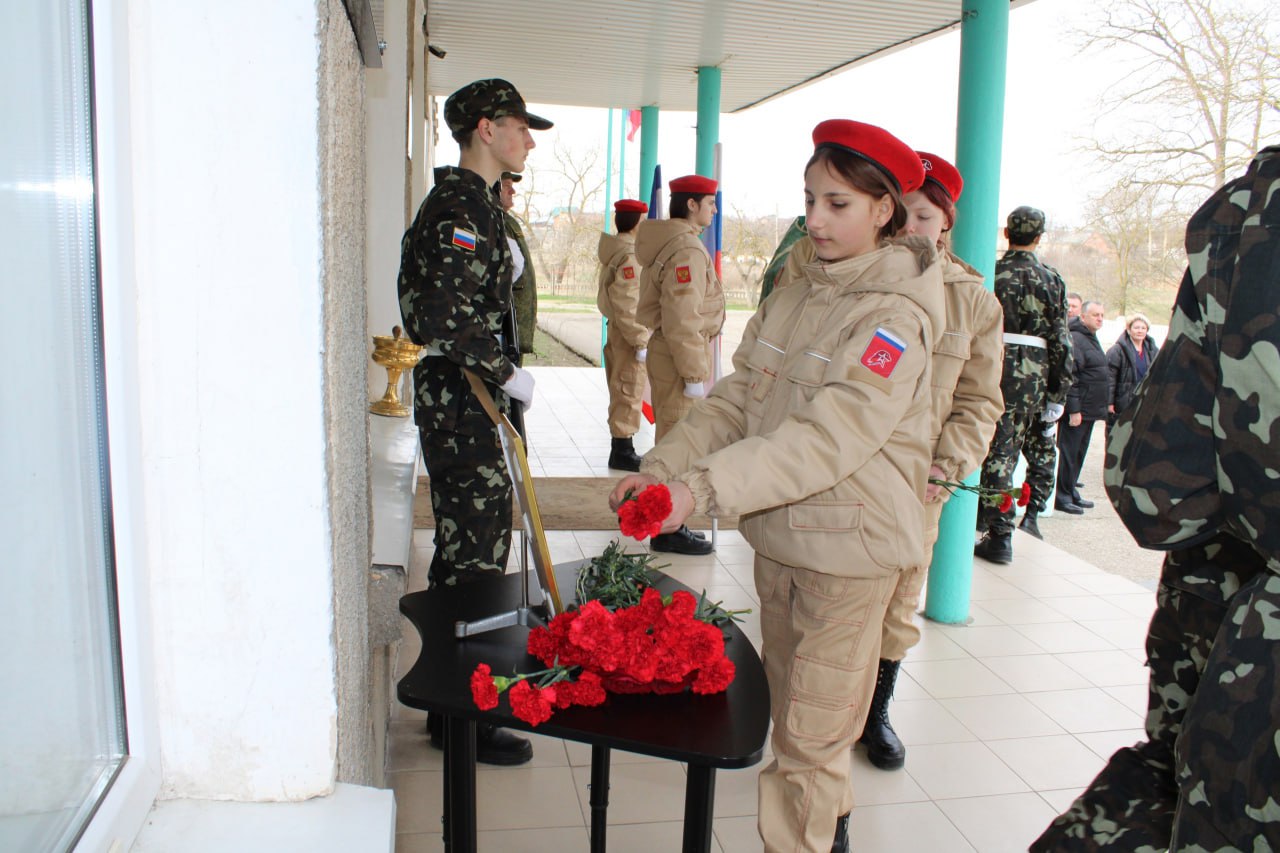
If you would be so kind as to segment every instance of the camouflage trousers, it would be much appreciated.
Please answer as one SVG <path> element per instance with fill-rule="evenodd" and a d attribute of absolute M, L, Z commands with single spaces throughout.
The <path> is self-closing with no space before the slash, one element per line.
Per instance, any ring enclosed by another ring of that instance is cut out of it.
<path fill-rule="evenodd" d="M 1280 778 L 1277 726 L 1280 721 L 1280 646 L 1280 577 L 1265 570 L 1264 561 L 1250 548 L 1232 537 L 1220 536 L 1205 544 L 1168 554 L 1146 645 L 1150 673 L 1147 741 L 1117 751 L 1087 789 L 1029 848 L 1034 853 L 1045 851 L 1263 851 L 1280 850 L 1280 808 L 1274 799 L 1275 780 Z"/>
<path fill-rule="evenodd" d="M 1045 423 L 1041 420 L 1039 411 L 1027 412 L 1006 410 L 998 422 L 982 468 L 981 483 L 983 487 L 1018 494 L 1012 479 L 1020 454 L 1027 458 L 1026 481 L 1031 489 L 1030 501 L 1027 507 L 1027 512 L 1038 513 L 1044 510 L 1053 491 L 1055 450 L 1053 436 L 1044 436 Z M 1012 532 L 1014 524 L 1014 510 L 1001 513 L 998 508 L 980 502 L 978 521 L 978 527 L 995 535 L 1004 535 Z"/>
<path fill-rule="evenodd" d="M 420 429 L 421 444 L 430 480 L 432 510 L 435 518 L 434 555 L 429 571 L 429 586 L 454 585 L 504 573 L 510 544 L 512 520 L 512 500 L 511 485 L 496 432 L 472 435 Z"/>

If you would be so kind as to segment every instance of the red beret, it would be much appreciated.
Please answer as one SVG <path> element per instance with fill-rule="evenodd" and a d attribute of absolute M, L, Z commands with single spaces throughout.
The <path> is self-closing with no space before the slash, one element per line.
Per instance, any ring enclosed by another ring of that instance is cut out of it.
<path fill-rule="evenodd" d="M 717 192 L 717 180 L 694 174 L 672 179 L 669 184 L 670 191 L 674 193 L 686 193 L 696 195 L 711 195 Z"/>
<path fill-rule="evenodd" d="M 842 149 L 864 159 L 881 169 L 904 195 L 918 189 L 924 182 L 924 170 L 919 157 L 915 151 L 884 129 L 870 124 L 845 119 L 832 119 L 821 122 L 814 128 L 812 136 L 816 149 L 826 146 Z"/>
<path fill-rule="evenodd" d="M 615 211 L 622 212 L 629 212 L 648 213 L 648 205 L 642 201 L 631 199 L 620 199 L 614 203 Z"/>
<path fill-rule="evenodd" d="M 921 151 L 917 151 L 925 172 L 925 180 L 934 182 L 944 190 L 953 203 L 959 200 L 963 187 L 963 179 L 957 168 L 946 160 L 936 155 Z"/>

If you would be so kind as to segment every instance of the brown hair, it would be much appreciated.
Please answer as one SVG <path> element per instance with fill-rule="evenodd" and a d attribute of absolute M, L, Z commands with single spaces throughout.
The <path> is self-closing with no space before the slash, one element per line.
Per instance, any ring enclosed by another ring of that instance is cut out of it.
<path fill-rule="evenodd" d="M 956 215 L 956 207 L 948 192 L 938 183 L 930 179 L 926 179 L 919 191 L 934 205 L 943 211 L 946 223 L 943 232 L 950 231 L 954 226 Z"/>
<path fill-rule="evenodd" d="M 709 194 L 678 192 L 673 192 L 670 197 L 668 213 L 670 219 L 683 219 L 688 218 L 690 212 L 688 206 L 689 202 L 697 200 L 701 205 L 707 197 L 714 199 L 715 194 Z"/>
<path fill-rule="evenodd" d="M 632 231 L 639 223 L 644 214 L 638 211 L 627 211 L 615 210 L 614 217 L 614 222 L 618 233 L 624 233 Z"/>
<path fill-rule="evenodd" d="M 878 200 L 885 194 L 889 195 L 893 204 L 893 212 L 888 223 L 877 231 L 877 239 L 895 236 L 905 226 L 907 217 L 902 195 L 893 181 L 881 168 L 861 156 L 840 148 L 824 145 L 817 148 L 805 167 L 805 172 L 815 164 L 825 163 L 831 171 L 851 187 Z"/>

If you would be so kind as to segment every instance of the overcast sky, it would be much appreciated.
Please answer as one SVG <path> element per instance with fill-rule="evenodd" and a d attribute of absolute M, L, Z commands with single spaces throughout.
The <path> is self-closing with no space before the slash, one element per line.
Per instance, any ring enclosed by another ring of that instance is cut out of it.
<path fill-rule="evenodd" d="M 747 111 L 721 115 L 720 136 L 724 151 L 723 175 L 726 207 L 754 215 L 796 215 L 803 210 L 803 167 L 812 151 L 812 126 L 827 118 L 849 118 L 881 125 L 916 148 L 954 158 L 960 34 L 958 30 L 882 58 Z M 1022 203 L 1044 208 L 1054 224 L 1081 224 L 1089 195 L 1104 186 L 1088 157 L 1077 152 L 1079 136 L 1090 133 L 1100 93 L 1127 72 L 1121 64 L 1078 54 L 1076 29 L 1087 26 L 1090 3 L 1079 0 L 1037 0 L 1011 12 L 1000 215 Z M 539 146 L 529 157 L 541 191 L 549 191 L 555 165 L 551 155 L 555 138 L 575 149 L 606 148 L 608 110 L 530 104 L 531 111 L 556 121 L 555 130 L 534 134 Z M 666 179 L 694 171 L 696 114 L 689 112 L 663 112 L 660 117 L 660 163 Z M 627 195 L 638 195 L 639 133 L 626 150 Z M 437 163 L 457 163 L 456 144 L 442 133 L 437 154 Z M 618 146 L 615 132 L 614 161 L 617 169 Z M 603 208 L 603 195 L 594 206 Z"/>

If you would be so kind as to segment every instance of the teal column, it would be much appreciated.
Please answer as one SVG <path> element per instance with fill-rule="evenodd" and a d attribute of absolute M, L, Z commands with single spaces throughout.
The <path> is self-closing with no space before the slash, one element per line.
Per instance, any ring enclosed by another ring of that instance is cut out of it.
<path fill-rule="evenodd" d="M 960 74 L 957 129 L 957 165 L 965 181 L 952 238 L 955 252 L 981 272 L 989 290 L 993 282 L 1006 79 L 1009 0 L 964 0 L 962 8 Z M 963 623 L 969 618 L 975 524 L 978 504 L 975 494 L 960 491 L 948 500 L 943 510 L 928 579 L 925 616 L 942 623 Z M 965 482 L 978 482 L 980 473 L 973 473 Z"/>
<path fill-rule="evenodd" d="M 658 148 L 659 111 L 657 106 L 646 106 L 641 109 L 642 118 L 641 123 L 640 174 L 640 190 L 639 199 L 647 203 L 652 197 L 654 169 L 657 164 Z"/>
<path fill-rule="evenodd" d="M 696 159 L 695 170 L 697 174 L 707 177 L 715 177 L 715 147 L 719 140 L 719 127 L 721 88 L 721 69 L 717 67 L 703 66 L 698 68 L 698 84 L 696 140 Z"/>

